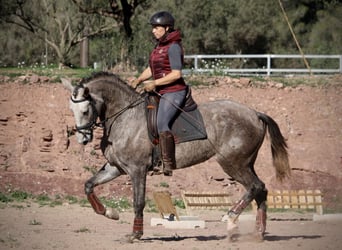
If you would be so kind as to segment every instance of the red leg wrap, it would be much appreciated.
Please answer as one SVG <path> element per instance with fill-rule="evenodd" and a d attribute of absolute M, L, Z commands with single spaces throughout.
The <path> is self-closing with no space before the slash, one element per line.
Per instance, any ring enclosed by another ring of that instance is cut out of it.
<path fill-rule="evenodd" d="M 133 229 L 133 233 L 142 233 L 143 231 L 143 218 L 135 218 L 134 221 Z"/>
<path fill-rule="evenodd" d="M 234 213 L 236 215 L 240 215 L 243 210 L 248 206 L 248 203 L 244 200 L 239 200 L 239 201 L 235 203 L 233 207 L 229 210 L 230 213 Z"/>
<path fill-rule="evenodd" d="M 101 215 L 105 215 L 106 210 L 104 206 L 102 205 L 100 201 L 94 193 L 91 193 L 87 195 L 87 198 L 96 213 Z"/>
<path fill-rule="evenodd" d="M 262 209 L 258 209 L 257 211 L 256 222 L 256 232 L 262 234 L 260 235 L 264 235 L 264 234 L 266 230 L 266 220 L 267 218 L 266 211 Z"/>

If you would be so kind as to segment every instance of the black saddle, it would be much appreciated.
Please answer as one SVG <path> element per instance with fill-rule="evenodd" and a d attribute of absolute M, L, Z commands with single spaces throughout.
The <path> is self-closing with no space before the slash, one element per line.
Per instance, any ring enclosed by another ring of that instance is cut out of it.
<path fill-rule="evenodd" d="M 189 86 L 187 86 L 187 92 L 185 102 L 180 108 L 178 115 L 176 116 L 171 128 L 176 144 L 189 141 L 195 140 L 206 139 L 207 135 L 205 127 L 202 116 L 199 110 L 198 110 L 196 102 L 192 99 L 191 90 Z M 157 116 L 158 107 L 160 98 L 157 94 L 149 93 L 145 99 L 146 109 L 147 123 L 148 131 L 151 142 L 155 145 L 159 144 L 159 139 L 156 120 Z"/>

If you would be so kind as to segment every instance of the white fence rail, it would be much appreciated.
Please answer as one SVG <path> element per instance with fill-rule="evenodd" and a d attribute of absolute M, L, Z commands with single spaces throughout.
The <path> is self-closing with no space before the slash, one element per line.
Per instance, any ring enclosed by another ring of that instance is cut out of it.
<path fill-rule="evenodd" d="M 336 68 L 311 68 L 310 70 L 306 68 L 272 68 L 272 60 L 277 59 L 292 59 L 303 60 L 302 56 L 300 55 L 265 54 L 261 55 L 255 54 L 242 54 L 238 55 L 186 55 L 185 57 L 186 61 L 193 60 L 193 67 L 190 69 L 183 69 L 184 74 L 197 73 L 202 73 L 219 72 L 231 74 L 236 74 L 247 75 L 256 74 L 260 75 L 265 74 L 269 76 L 273 74 L 309 74 L 310 72 L 313 74 L 331 74 L 342 73 L 342 55 L 305 55 L 305 59 L 335 60 Z M 200 66 L 204 61 L 213 59 L 222 60 L 231 59 L 231 60 L 235 59 L 246 60 L 261 59 L 265 59 L 265 65 L 261 68 L 236 68 L 222 67 L 215 68 L 215 64 L 211 67 L 206 67 Z"/>

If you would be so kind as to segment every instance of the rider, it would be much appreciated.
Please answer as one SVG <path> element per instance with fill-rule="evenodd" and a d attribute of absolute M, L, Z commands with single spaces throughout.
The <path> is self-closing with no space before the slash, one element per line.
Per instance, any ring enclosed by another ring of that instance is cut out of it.
<path fill-rule="evenodd" d="M 175 141 L 170 127 L 174 118 L 178 112 L 178 107 L 184 104 L 186 93 L 186 85 L 182 75 L 182 71 L 184 55 L 183 48 L 181 44 L 181 35 L 179 30 L 174 29 L 174 25 L 175 19 L 169 12 L 161 11 L 154 14 L 150 19 L 150 23 L 152 27 L 152 33 L 156 41 L 156 45 L 151 54 L 149 60 L 149 65 L 131 85 L 135 88 L 143 82 L 145 91 L 150 92 L 154 92 L 161 97 L 160 100 L 157 115 L 157 126 L 159 137 L 159 141 L 164 169 L 164 175 L 172 176 L 172 169 L 176 169 L 175 150 Z M 152 77 L 153 80 L 147 80 Z"/>

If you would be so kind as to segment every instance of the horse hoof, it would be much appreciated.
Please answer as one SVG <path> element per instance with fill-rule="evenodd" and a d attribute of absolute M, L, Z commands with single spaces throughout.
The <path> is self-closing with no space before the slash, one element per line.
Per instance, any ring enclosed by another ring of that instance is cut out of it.
<path fill-rule="evenodd" d="M 126 239 L 128 243 L 134 243 L 135 241 L 139 241 L 141 238 L 143 234 L 143 232 L 134 232 L 131 234 L 126 235 Z"/>
<path fill-rule="evenodd" d="M 255 239 L 259 242 L 263 242 L 264 240 L 264 233 L 259 231 L 257 231 L 253 234 L 255 235 Z"/>
<path fill-rule="evenodd" d="M 240 236 L 238 227 L 237 226 L 233 228 L 232 227 L 229 231 L 228 229 L 228 233 L 227 237 L 229 242 L 237 242 L 239 237 Z"/>
<path fill-rule="evenodd" d="M 237 224 L 236 221 L 229 217 L 227 219 L 226 217 L 227 223 L 227 229 L 229 233 L 229 231 L 233 231 L 237 228 Z"/>
<path fill-rule="evenodd" d="M 119 219 L 119 214 L 115 209 L 111 208 L 106 208 L 105 215 L 106 217 L 110 219 L 117 220 Z"/>
<path fill-rule="evenodd" d="M 171 170 L 165 170 L 165 168 L 163 172 L 164 176 L 172 176 L 173 175 L 173 171 Z"/>

